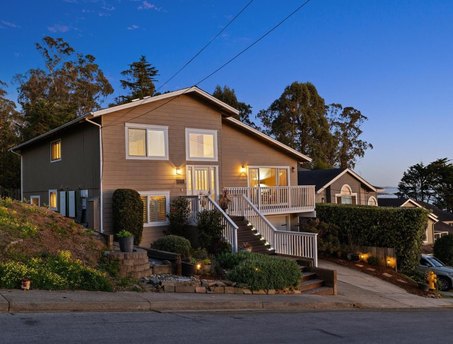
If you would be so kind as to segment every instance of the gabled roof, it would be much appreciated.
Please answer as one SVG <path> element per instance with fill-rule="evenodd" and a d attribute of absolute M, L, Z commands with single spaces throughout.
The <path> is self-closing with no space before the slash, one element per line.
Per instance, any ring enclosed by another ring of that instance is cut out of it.
<path fill-rule="evenodd" d="M 429 203 L 428 203 L 421 201 L 416 201 L 420 204 L 425 208 L 430 210 L 432 212 L 438 217 L 439 221 L 453 221 L 453 213 L 451 213 L 447 211 L 445 211 Z"/>
<path fill-rule="evenodd" d="M 344 169 L 335 168 L 331 169 L 311 170 L 300 170 L 298 173 L 298 177 L 299 185 L 315 185 L 316 192 L 319 193 L 338 179 L 345 174 L 349 174 L 358 180 L 364 185 L 368 187 L 372 191 L 376 192 L 377 188 L 368 182 L 352 170 L 348 168 Z"/>
<path fill-rule="evenodd" d="M 254 136 L 259 138 L 292 156 L 303 161 L 311 162 L 311 158 L 272 138 L 249 126 L 230 116 L 240 114 L 238 110 L 223 102 L 206 92 L 195 86 L 190 87 L 156 96 L 148 97 L 138 100 L 134 100 L 128 103 L 99 110 L 75 119 L 47 132 L 32 139 L 22 143 L 12 148 L 11 151 L 17 151 L 33 143 L 46 138 L 64 129 L 85 121 L 87 119 L 94 119 L 118 111 L 154 102 L 165 100 L 171 101 L 172 98 L 178 97 L 184 95 L 190 95 L 202 100 L 217 108 L 225 119 L 231 123 L 241 128 Z"/>
<path fill-rule="evenodd" d="M 453 234 L 453 226 L 451 226 L 441 221 L 438 221 L 438 222 L 434 224 L 434 231 L 437 232 L 448 232 L 449 234 Z"/>
<path fill-rule="evenodd" d="M 428 208 L 424 207 L 420 202 L 409 198 L 378 198 L 378 206 L 383 207 L 403 207 L 407 204 L 409 203 L 414 205 L 414 206 L 419 208 L 423 208 L 429 211 L 429 216 L 432 220 L 436 222 L 439 221 L 438 217 Z"/>

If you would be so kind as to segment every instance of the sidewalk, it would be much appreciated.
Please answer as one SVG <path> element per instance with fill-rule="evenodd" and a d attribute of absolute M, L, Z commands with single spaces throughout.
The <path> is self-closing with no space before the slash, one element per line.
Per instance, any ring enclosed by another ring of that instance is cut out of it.
<path fill-rule="evenodd" d="M 337 270 L 338 286 L 338 296 L 302 295 L 298 294 L 286 295 L 252 295 L 177 293 L 159 293 L 119 292 L 115 293 L 80 291 L 0 290 L 0 312 L 18 313 L 23 312 L 71 312 L 75 311 L 86 312 L 94 311 L 103 312 L 115 312 L 150 311 L 162 312 L 183 311 L 300 311 L 327 310 L 370 309 L 393 309 L 438 308 L 453 307 L 453 298 L 439 299 L 425 298 L 410 294 L 404 290 L 372 276 L 325 261 L 320 261 L 320 267 Z"/>

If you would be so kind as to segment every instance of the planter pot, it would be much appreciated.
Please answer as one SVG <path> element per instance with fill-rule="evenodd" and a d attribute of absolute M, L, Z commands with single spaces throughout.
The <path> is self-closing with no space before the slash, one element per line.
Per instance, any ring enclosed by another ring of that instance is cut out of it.
<path fill-rule="evenodd" d="M 122 252 L 133 252 L 134 241 L 134 237 L 133 236 L 131 237 L 123 238 L 119 238 L 119 243 L 121 253 Z"/>
<path fill-rule="evenodd" d="M 184 262 L 184 260 L 181 264 L 182 270 L 182 275 L 185 276 L 193 276 L 195 273 L 195 268 L 194 264 L 193 264 L 189 262 Z"/>

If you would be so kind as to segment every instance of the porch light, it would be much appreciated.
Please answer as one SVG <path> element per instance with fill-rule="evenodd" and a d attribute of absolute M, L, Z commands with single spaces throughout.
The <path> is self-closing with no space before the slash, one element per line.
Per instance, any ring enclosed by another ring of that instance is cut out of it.
<path fill-rule="evenodd" d="M 181 168 L 180 167 L 176 167 L 175 170 L 175 174 L 179 176 L 180 175 L 182 174 Z"/>
<path fill-rule="evenodd" d="M 246 176 L 246 168 L 244 164 L 242 164 L 240 170 L 240 175 L 242 176 Z"/>

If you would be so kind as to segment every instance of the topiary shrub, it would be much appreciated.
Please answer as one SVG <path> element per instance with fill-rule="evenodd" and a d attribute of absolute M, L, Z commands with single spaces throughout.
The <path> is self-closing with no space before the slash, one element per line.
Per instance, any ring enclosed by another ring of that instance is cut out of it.
<path fill-rule="evenodd" d="M 446 264 L 446 265 L 453 266 L 453 237 L 452 233 L 442 237 L 436 240 L 434 244 L 433 251 L 434 256 Z"/>
<path fill-rule="evenodd" d="M 183 236 L 187 233 L 187 229 L 190 215 L 189 200 L 185 197 L 180 196 L 172 201 L 170 207 L 170 213 L 168 214 L 169 224 L 169 234 Z"/>
<path fill-rule="evenodd" d="M 141 241 L 143 229 L 143 203 L 139 194 L 137 191 L 130 189 L 118 189 L 114 191 L 112 198 L 113 224 L 113 229 L 115 234 L 123 230 L 133 233 L 134 237 L 134 244 L 138 245 Z"/>
<path fill-rule="evenodd" d="M 183 237 L 174 235 L 170 235 L 163 237 L 154 242 L 151 246 L 154 249 L 171 252 L 181 254 L 181 257 L 186 259 L 190 257 L 191 247 L 190 241 Z"/>
<path fill-rule="evenodd" d="M 235 254 L 231 252 L 218 257 L 218 263 L 226 269 L 230 269 L 227 273 L 227 278 L 234 282 L 248 286 L 251 290 L 270 289 L 282 289 L 292 287 L 296 287 L 299 283 L 301 276 L 300 269 L 296 262 L 286 259 L 282 259 L 270 256 L 260 254 L 245 252 Z"/>

